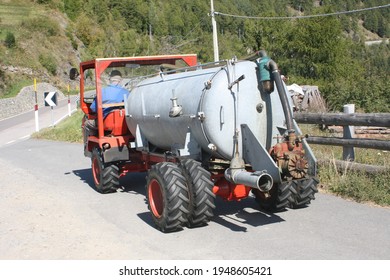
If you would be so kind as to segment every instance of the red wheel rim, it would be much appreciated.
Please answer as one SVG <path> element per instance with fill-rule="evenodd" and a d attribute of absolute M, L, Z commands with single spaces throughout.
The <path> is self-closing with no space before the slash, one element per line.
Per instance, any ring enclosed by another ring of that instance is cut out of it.
<path fill-rule="evenodd" d="M 99 185 L 100 181 L 100 173 L 99 160 L 95 157 L 92 162 L 92 167 L 94 180 L 97 185 Z"/>
<path fill-rule="evenodd" d="M 156 179 L 154 179 L 149 183 L 148 194 L 149 198 L 150 208 L 152 212 L 155 217 L 159 218 L 162 216 L 163 212 L 163 197 L 160 184 L 159 183 Z"/>

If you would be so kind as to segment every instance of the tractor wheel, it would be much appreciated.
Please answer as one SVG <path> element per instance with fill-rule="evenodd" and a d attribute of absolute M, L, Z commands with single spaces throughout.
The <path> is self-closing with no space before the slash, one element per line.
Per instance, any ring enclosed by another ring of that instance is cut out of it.
<path fill-rule="evenodd" d="M 149 209 L 152 215 L 153 220 L 157 228 L 163 232 L 170 232 L 180 230 L 188 221 L 189 197 L 187 183 L 181 169 L 176 164 L 169 162 L 163 162 L 152 166 L 147 176 L 146 191 L 146 195 Z"/>
<path fill-rule="evenodd" d="M 100 148 L 94 148 L 92 152 L 92 156 L 91 160 L 93 177 L 95 185 L 97 191 L 104 194 L 106 193 L 110 193 L 114 192 L 118 189 L 119 185 L 119 169 L 117 165 L 111 164 L 105 164 L 102 156 Z"/>
<path fill-rule="evenodd" d="M 300 208 L 302 208 L 310 204 L 311 200 L 315 200 L 315 193 L 317 193 L 318 192 L 317 187 L 318 181 L 315 177 L 310 179 L 306 179 L 297 181 L 293 181 L 293 183 L 291 187 L 292 195 L 293 200 L 290 206 L 290 207 L 295 209 Z"/>
<path fill-rule="evenodd" d="M 183 174 L 186 176 L 188 184 L 190 201 L 189 209 L 188 226 L 191 227 L 203 226 L 207 224 L 213 216 L 213 211 L 215 208 L 215 195 L 212 190 L 214 185 L 210 178 L 211 174 L 206 170 L 202 167 L 200 163 L 194 160 L 190 159 L 186 159 L 181 161 L 181 167 L 183 170 Z"/>
<path fill-rule="evenodd" d="M 292 193 L 290 189 L 290 182 L 282 182 L 284 183 L 274 184 L 270 191 L 268 196 L 264 193 L 256 189 L 251 190 L 255 196 L 256 201 L 259 203 L 260 207 L 268 211 L 275 212 L 279 212 L 284 210 L 290 206 L 292 199 Z"/>

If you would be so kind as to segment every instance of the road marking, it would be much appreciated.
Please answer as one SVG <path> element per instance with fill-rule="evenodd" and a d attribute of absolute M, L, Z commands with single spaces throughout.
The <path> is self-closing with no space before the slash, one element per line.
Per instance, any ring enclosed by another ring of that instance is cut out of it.
<path fill-rule="evenodd" d="M 59 119 L 53 124 L 56 125 L 63 120 L 68 117 L 70 116 L 67 114 L 65 115 Z M 77 112 L 77 109 L 73 109 L 71 112 L 72 115 L 76 110 Z"/>
<path fill-rule="evenodd" d="M 24 140 L 30 138 L 31 135 L 25 135 L 25 136 L 18 138 L 19 139 L 9 141 L 2 145 L 3 146 L 9 145 L 16 142 Z"/>

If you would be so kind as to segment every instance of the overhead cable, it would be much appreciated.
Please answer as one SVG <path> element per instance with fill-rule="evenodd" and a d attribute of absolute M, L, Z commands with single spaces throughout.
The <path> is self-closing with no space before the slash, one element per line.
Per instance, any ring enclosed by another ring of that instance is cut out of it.
<path fill-rule="evenodd" d="M 322 14 L 307 15 L 297 16 L 281 16 L 265 17 L 249 16 L 235 15 L 218 12 L 214 12 L 215 15 L 218 15 L 231 17 L 248 19 L 269 20 L 276 20 L 295 19 L 310 18 L 321 17 L 332 16 L 337 15 L 354 13 L 363 12 L 376 9 L 386 8 L 390 7 L 390 3 L 385 5 L 378 6 L 366 8 L 347 11 L 342 11 L 330 13 Z"/>

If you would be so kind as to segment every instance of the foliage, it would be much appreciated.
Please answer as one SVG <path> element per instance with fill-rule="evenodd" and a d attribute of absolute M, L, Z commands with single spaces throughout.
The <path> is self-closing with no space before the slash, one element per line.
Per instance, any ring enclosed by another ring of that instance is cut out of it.
<path fill-rule="evenodd" d="M 41 54 L 39 57 L 39 61 L 43 67 L 47 69 L 50 74 L 55 75 L 57 71 L 57 65 L 54 57 L 49 53 L 47 54 Z"/>
<path fill-rule="evenodd" d="M 15 78 L 7 77 L 7 82 L 4 86 L 8 87 L 7 88 L 6 94 L 2 95 L 0 95 L 0 97 L 5 98 L 15 97 L 24 87 L 31 85 L 31 80 L 30 80 L 25 77 L 21 77 Z M 1 77 L 0 79 L 1 81 Z"/>
<path fill-rule="evenodd" d="M 379 205 L 390 206 L 390 173 L 387 173 L 372 175 L 351 171 L 338 172 L 330 162 L 328 165 L 322 165 L 319 169 L 319 174 L 320 180 L 324 187 L 328 190 L 341 196 L 353 199 L 359 202 L 373 202 Z"/>
<path fill-rule="evenodd" d="M 14 34 L 11 32 L 7 32 L 6 39 L 5 37 L 5 42 L 4 42 L 6 47 L 9 48 L 14 48 L 16 45 L 16 40 Z"/>
<path fill-rule="evenodd" d="M 322 145 L 310 145 L 316 157 L 324 163 L 318 166 L 318 174 L 321 185 L 323 191 L 328 191 L 359 202 L 373 202 L 379 205 L 390 206 L 390 172 L 379 173 L 374 175 L 350 170 L 344 170 L 340 172 L 335 166 L 334 161 L 342 159 L 342 147 Z M 355 162 L 365 164 L 384 166 L 390 169 L 390 152 L 385 152 L 372 149 L 365 149 L 355 148 Z M 299 125 L 304 134 L 307 133 L 314 135 L 329 137 L 340 137 L 325 131 L 321 131 L 313 125 Z"/>
<path fill-rule="evenodd" d="M 32 33 L 36 32 L 42 34 L 46 36 L 58 36 L 60 33 L 60 27 L 58 22 L 48 17 L 47 18 L 41 17 L 33 17 L 35 18 L 30 18 L 23 21 L 21 25 L 24 29 L 28 30 Z"/>
<path fill-rule="evenodd" d="M 64 0 L 64 11 L 70 19 L 75 20 L 80 14 L 80 13 L 82 6 L 82 1 L 80 0 Z"/>
<path fill-rule="evenodd" d="M 375 112 L 389 112 L 389 44 L 367 47 L 363 44 L 366 38 L 374 39 L 390 37 L 390 8 L 385 8 L 344 15 L 305 19 L 283 20 L 264 20 L 228 17 L 216 15 L 220 56 L 221 59 L 228 59 L 234 56 L 241 58 L 260 49 L 265 49 L 278 64 L 284 75 L 288 75 L 291 83 L 318 85 L 331 110 L 340 110 L 345 103 L 355 103 L 358 111 Z M 208 62 L 213 60 L 212 35 L 209 0 L 172 0 L 168 1 L 154 0 L 20 0 L 12 4 L 0 4 L 1 27 L 6 22 L 15 22 L 11 31 L 26 30 L 23 36 L 15 32 L 19 47 L 30 43 L 18 38 L 32 39 L 47 37 L 50 45 L 61 32 L 61 28 L 55 17 L 33 16 L 31 12 L 49 8 L 64 11 L 70 20 L 64 33 L 73 49 L 84 60 L 100 57 L 147 55 L 181 53 L 196 53 L 200 62 Z M 263 1 L 253 0 L 219 0 L 214 2 L 215 10 L 222 13 L 247 16 L 291 16 L 329 13 L 377 6 L 387 4 L 387 0 L 346 0 L 318 1 L 284 0 Z M 14 48 L 8 57 L 2 58 L 2 61 L 26 61 L 29 51 L 22 48 Z M 18 11 L 17 16 L 9 17 L 10 11 Z M 33 68 L 39 63 L 30 63 Z M 58 54 L 55 58 L 60 61 Z M 42 53 L 41 49 L 36 53 Z"/>

